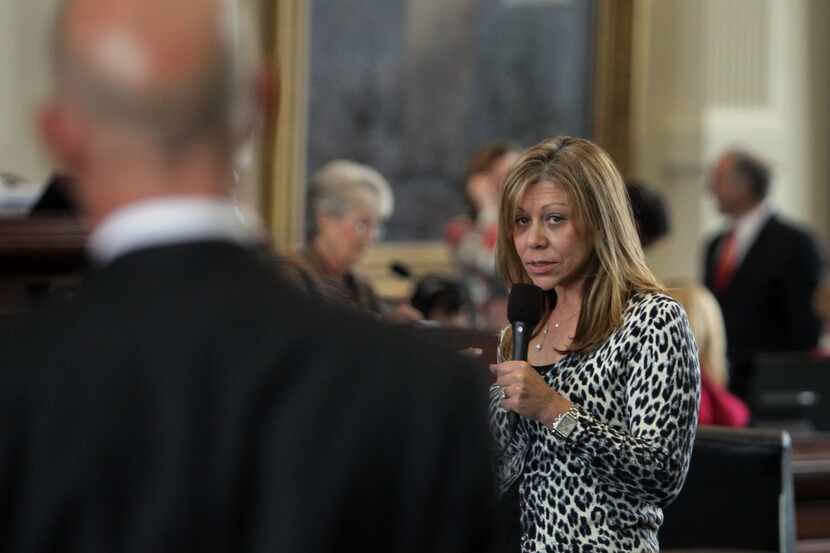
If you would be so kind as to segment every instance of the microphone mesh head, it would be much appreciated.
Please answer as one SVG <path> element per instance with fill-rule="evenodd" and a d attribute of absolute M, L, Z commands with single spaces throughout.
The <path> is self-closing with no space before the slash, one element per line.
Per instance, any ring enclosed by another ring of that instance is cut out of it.
<path fill-rule="evenodd" d="M 539 323 L 544 305 L 544 293 L 542 289 L 532 284 L 518 283 L 512 286 L 508 300 L 508 320 L 512 323 L 521 321 L 531 328 L 533 328 Z"/>

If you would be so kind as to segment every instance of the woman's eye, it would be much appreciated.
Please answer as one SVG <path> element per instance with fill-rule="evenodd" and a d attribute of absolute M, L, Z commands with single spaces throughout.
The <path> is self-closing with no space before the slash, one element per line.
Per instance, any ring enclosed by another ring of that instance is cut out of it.
<path fill-rule="evenodd" d="M 547 221 L 552 224 L 559 224 L 564 221 L 564 217 L 560 215 L 556 214 L 552 214 L 547 217 Z"/>
<path fill-rule="evenodd" d="M 528 218 L 524 216 L 517 216 L 515 220 L 516 225 L 519 226 L 525 226 L 530 223 L 529 222 L 529 218 Z"/>

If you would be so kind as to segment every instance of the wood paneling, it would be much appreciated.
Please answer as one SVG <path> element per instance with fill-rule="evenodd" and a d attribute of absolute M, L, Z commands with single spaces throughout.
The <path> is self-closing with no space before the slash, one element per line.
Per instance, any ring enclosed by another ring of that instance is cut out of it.
<path fill-rule="evenodd" d="M 289 251 L 301 242 L 304 204 L 306 149 L 308 58 L 308 8 L 306 0 L 280 0 L 276 2 L 263 2 L 264 35 L 266 46 L 266 60 L 278 82 L 272 91 L 273 109 L 269 113 L 263 140 L 262 199 L 265 220 L 270 230 L 273 244 L 280 251 Z"/>
<path fill-rule="evenodd" d="M 631 155 L 632 75 L 634 5 L 633 0 L 597 0 L 594 76 L 594 120 L 593 139 L 609 153 L 624 177 L 628 175 L 632 165 Z"/>
<path fill-rule="evenodd" d="M 0 220 L 0 316 L 12 315 L 30 310 L 39 299 L 51 293 L 71 290 L 79 281 L 86 264 L 84 249 L 86 231 L 78 220 L 72 217 L 32 217 L 34 218 Z"/>

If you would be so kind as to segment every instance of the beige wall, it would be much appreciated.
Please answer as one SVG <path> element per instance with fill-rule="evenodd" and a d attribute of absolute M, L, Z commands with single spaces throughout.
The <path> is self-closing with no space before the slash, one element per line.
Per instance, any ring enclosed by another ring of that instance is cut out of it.
<path fill-rule="evenodd" d="M 48 92 L 49 86 L 47 75 L 48 51 L 46 41 L 53 11 L 57 5 L 56 0 L 25 1 L 21 0 L 5 0 L 0 3 L 0 66 L 3 77 L 0 89 L 0 171 L 9 171 L 20 175 L 35 183 L 44 183 L 50 171 L 50 162 L 39 145 L 33 122 L 39 104 Z"/>
<path fill-rule="evenodd" d="M 827 90 L 830 77 L 821 64 L 827 64 L 827 37 L 816 21 L 827 21 L 828 4 L 822 0 L 638 0 L 636 5 L 634 123 L 634 173 L 666 193 L 673 215 L 673 235 L 649 253 L 650 261 L 660 276 L 699 276 L 703 241 L 724 224 L 706 190 L 706 171 L 721 150 L 734 146 L 746 148 L 768 160 L 775 171 L 772 199 L 783 214 L 815 229 L 822 239 L 828 240 L 828 129 Z"/>
<path fill-rule="evenodd" d="M 812 205 L 815 222 L 825 242 L 825 252 L 830 254 L 830 35 L 827 31 L 827 23 L 830 19 L 830 3 L 825 0 L 811 0 L 809 4 L 807 36 L 809 46 L 807 57 L 807 76 L 810 114 L 808 142 L 811 159 L 810 176 L 813 183 L 813 198 Z"/>
<path fill-rule="evenodd" d="M 670 237 L 657 244 L 649 255 L 652 266 L 662 276 L 693 276 L 697 269 L 697 245 L 702 234 L 701 200 L 703 195 L 702 129 L 700 123 L 703 107 L 703 66 L 700 53 L 704 43 L 702 32 L 704 21 L 696 2 L 681 0 L 652 1 L 645 0 L 635 3 L 634 91 L 633 128 L 633 174 L 659 189 L 667 198 L 672 215 L 674 231 Z"/>
<path fill-rule="evenodd" d="M 8 171 L 21 175 L 34 184 L 43 184 L 52 170 L 52 164 L 39 142 L 34 122 L 38 107 L 50 90 L 48 39 L 58 0 L 0 0 L 0 66 L 3 78 L 0 88 L 0 172 Z M 240 184 L 235 195 L 250 210 L 260 211 L 259 151 L 254 147 L 246 150 L 240 158 L 239 172 Z M 244 0 L 245 6 L 253 10 L 256 0 Z"/>

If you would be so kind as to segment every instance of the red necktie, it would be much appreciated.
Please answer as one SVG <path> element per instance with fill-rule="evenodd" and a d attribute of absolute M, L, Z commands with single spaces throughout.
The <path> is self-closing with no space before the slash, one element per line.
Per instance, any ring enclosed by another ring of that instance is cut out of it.
<path fill-rule="evenodd" d="M 713 284 L 716 292 L 723 292 L 730 282 L 736 268 L 737 254 L 737 243 L 736 234 L 733 229 L 723 240 L 719 252 L 717 263 L 715 268 Z"/>

